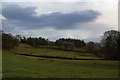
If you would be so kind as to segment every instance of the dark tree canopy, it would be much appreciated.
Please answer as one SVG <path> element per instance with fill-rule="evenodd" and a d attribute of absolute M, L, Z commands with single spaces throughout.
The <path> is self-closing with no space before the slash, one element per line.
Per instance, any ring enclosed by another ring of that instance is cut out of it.
<path fill-rule="evenodd" d="M 86 44 L 85 43 L 83 40 L 76 39 L 66 38 L 61 38 L 57 40 L 56 40 L 55 44 L 59 47 L 57 48 L 61 48 L 67 50 L 73 50 L 74 47 L 85 47 Z"/>
<path fill-rule="evenodd" d="M 19 44 L 19 40 L 15 37 L 11 35 L 13 34 L 10 34 L 2 33 L 2 48 L 5 49 L 12 49 L 18 46 Z"/>
<path fill-rule="evenodd" d="M 47 39 L 45 39 L 41 37 L 37 38 L 33 38 L 31 37 L 27 38 L 23 36 L 22 40 L 21 38 L 21 43 L 25 43 L 33 46 L 47 46 L 49 42 L 49 40 Z"/>
<path fill-rule="evenodd" d="M 112 31 L 106 31 L 103 36 L 101 41 L 104 51 L 103 51 L 105 54 L 105 58 L 110 59 L 117 59 L 118 53 L 117 53 L 119 38 L 120 38 L 119 35 L 120 32 L 115 30 L 110 30 Z"/>

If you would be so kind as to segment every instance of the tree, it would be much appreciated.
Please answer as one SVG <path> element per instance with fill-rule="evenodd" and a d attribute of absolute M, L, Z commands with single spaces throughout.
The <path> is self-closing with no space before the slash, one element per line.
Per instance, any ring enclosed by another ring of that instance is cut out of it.
<path fill-rule="evenodd" d="M 101 57 L 100 50 L 101 52 L 101 47 L 100 43 L 88 42 L 86 46 L 87 47 L 87 51 L 95 54 L 96 56 Z"/>
<path fill-rule="evenodd" d="M 17 35 L 15 36 L 20 42 L 22 38 L 21 39 L 21 35 Z"/>
<path fill-rule="evenodd" d="M 86 44 L 85 43 L 83 40 L 76 39 L 68 38 L 61 38 L 57 40 L 56 40 L 55 44 L 57 44 L 55 45 L 59 47 L 57 48 L 68 50 L 73 50 L 74 47 L 85 47 Z"/>
<path fill-rule="evenodd" d="M 20 39 L 21 43 L 27 43 L 27 40 L 25 36 L 24 35 L 21 39 L 20 37 L 21 41 Z"/>
<path fill-rule="evenodd" d="M 118 34 L 117 47 L 117 52 L 116 54 L 117 58 L 116 56 L 117 60 L 119 60 L 120 62 L 120 31 Z"/>
<path fill-rule="evenodd" d="M 95 43 L 93 42 L 88 42 L 87 45 L 87 51 L 89 52 L 93 52 L 94 50 Z"/>
<path fill-rule="evenodd" d="M 19 40 L 15 37 L 11 36 L 13 35 L 11 34 L 2 33 L 2 48 L 5 49 L 12 49 L 18 46 L 19 44 Z"/>
<path fill-rule="evenodd" d="M 58 40 L 56 40 L 55 45 L 56 43 L 56 47 L 57 45 L 59 49 L 69 50 L 73 50 L 74 46 L 75 46 L 74 39 L 68 38 L 61 38 Z"/>
<path fill-rule="evenodd" d="M 56 46 L 60 49 L 62 49 L 64 44 L 62 40 L 56 40 L 55 45 L 56 43 Z"/>
<path fill-rule="evenodd" d="M 24 39 L 22 40 L 22 44 L 23 42 L 33 46 L 39 47 L 40 46 L 47 46 L 49 42 L 49 40 L 47 39 L 41 38 L 43 37 L 35 38 L 30 37 L 26 39 L 24 36 Z"/>
<path fill-rule="evenodd" d="M 101 47 L 100 43 L 95 43 L 94 46 L 93 52 L 94 50 L 94 52 L 99 54 L 101 49 Z"/>
<path fill-rule="evenodd" d="M 3 31 L 1 29 L 0 31 L 0 51 L 2 48 L 2 35 Z"/>
<path fill-rule="evenodd" d="M 103 36 L 101 41 L 103 49 L 105 50 L 103 51 L 106 59 L 115 59 L 116 61 L 118 54 L 117 52 L 119 39 L 120 37 L 119 36 L 119 32 L 115 30 L 109 30 L 111 31 L 106 31 Z"/>
<path fill-rule="evenodd" d="M 73 50 L 74 46 L 74 43 L 72 42 L 64 42 L 64 49 L 67 50 Z"/>

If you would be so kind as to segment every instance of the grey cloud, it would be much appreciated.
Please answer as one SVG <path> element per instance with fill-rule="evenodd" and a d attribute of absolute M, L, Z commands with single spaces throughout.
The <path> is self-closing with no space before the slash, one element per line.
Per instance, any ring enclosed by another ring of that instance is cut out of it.
<path fill-rule="evenodd" d="M 66 13 L 56 12 L 48 14 L 44 14 L 37 16 L 34 15 L 37 14 L 35 11 L 36 8 L 35 7 L 31 7 L 23 8 L 19 6 L 15 5 L 8 5 L 4 7 L 2 11 L 2 15 L 6 17 L 8 19 L 3 21 L 5 27 L 6 26 L 10 24 L 13 24 L 17 26 L 20 26 L 21 28 L 28 29 L 35 29 L 48 28 L 46 27 L 53 28 L 59 30 L 71 29 L 75 29 L 77 28 L 76 24 L 78 23 L 82 24 L 85 23 L 92 22 L 97 19 L 97 17 L 101 14 L 97 11 L 91 10 L 87 10 L 78 12 Z M 9 24 L 6 23 L 10 22 L 9 23 Z"/>

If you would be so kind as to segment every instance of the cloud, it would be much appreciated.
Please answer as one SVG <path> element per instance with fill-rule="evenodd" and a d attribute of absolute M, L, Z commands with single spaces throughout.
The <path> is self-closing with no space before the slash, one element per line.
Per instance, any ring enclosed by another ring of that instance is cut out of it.
<path fill-rule="evenodd" d="M 44 14 L 38 15 L 36 16 L 37 13 L 35 12 L 36 8 L 37 7 L 26 7 L 26 8 L 18 6 L 19 5 L 7 5 L 3 7 L 2 12 L 3 16 L 8 20 L 4 20 L 3 22 L 4 26 L 12 25 L 22 27 L 20 28 L 27 29 L 38 29 L 49 28 L 53 28 L 57 30 L 75 29 L 77 28 L 76 24 L 80 24 L 87 23 L 95 21 L 100 14 L 98 11 L 92 10 L 87 10 L 75 12 L 67 13 L 57 12 L 53 12 L 48 14 Z"/>
<path fill-rule="evenodd" d="M 2 2 L 113 2 L 118 1 L 120 0 L 5 0 Z"/>

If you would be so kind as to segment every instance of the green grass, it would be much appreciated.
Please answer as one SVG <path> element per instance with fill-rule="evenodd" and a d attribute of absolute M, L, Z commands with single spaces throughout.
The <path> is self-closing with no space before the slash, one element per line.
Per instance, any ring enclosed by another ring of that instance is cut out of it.
<path fill-rule="evenodd" d="M 87 58 L 92 59 L 97 59 L 99 58 L 95 55 L 91 53 L 84 53 L 69 51 L 60 50 L 45 48 L 38 48 L 34 47 L 24 44 L 20 44 L 20 46 L 15 49 L 14 52 L 15 53 L 31 54 L 40 55 L 54 56 L 68 57 L 73 58 L 86 58 L 89 59 Z"/>
<path fill-rule="evenodd" d="M 94 60 L 69 60 L 57 59 L 53 59 L 56 60 L 51 62 L 49 58 L 39 58 L 26 56 L 14 54 L 11 54 L 15 51 L 9 51 L 3 50 L 3 78 L 117 78 L 118 76 L 118 61 L 112 61 Z M 36 49 L 32 47 L 27 45 L 19 45 L 21 46 L 16 49 L 18 50 L 22 50 L 22 48 L 25 50 L 20 52 L 30 52 L 29 48 L 32 49 Z M 41 48 L 40 50 L 42 50 Z M 37 49 L 36 51 L 38 51 Z M 29 49 L 26 49 L 27 48 Z M 47 53 L 46 54 L 47 56 Z"/>

